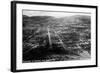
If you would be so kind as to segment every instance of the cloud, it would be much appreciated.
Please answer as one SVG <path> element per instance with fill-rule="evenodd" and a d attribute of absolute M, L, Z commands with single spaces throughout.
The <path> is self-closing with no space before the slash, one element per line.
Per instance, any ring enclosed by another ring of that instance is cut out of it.
<path fill-rule="evenodd" d="M 53 16 L 58 18 L 61 17 L 69 16 L 76 15 L 91 15 L 89 14 L 76 12 L 64 12 L 52 11 L 42 11 L 30 10 L 23 10 L 23 15 L 32 16 Z"/>

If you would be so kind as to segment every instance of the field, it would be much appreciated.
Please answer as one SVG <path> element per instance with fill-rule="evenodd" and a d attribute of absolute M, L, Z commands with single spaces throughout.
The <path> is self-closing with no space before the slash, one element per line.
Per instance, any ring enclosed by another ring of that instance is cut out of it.
<path fill-rule="evenodd" d="M 66 17 L 56 18 L 52 16 L 34 16 L 28 17 L 30 16 L 23 15 L 23 48 L 23 63 L 38 62 L 45 62 L 58 61 L 77 60 L 81 60 L 90 59 L 91 57 L 91 24 L 91 18 L 90 16 L 80 15 L 76 15 L 68 17 Z"/>

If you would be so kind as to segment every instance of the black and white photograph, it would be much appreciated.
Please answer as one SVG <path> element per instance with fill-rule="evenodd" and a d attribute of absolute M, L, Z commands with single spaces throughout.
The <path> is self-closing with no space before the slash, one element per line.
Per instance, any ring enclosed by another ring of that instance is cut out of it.
<path fill-rule="evenodd" d="M 27 10 L 23 10 L 22 14 L 23 20 L 23 55 L 23 63 L 38 62 L 44 62 L 59 61 L 63 61 L 78 60 L 91 59 L 91 17 L 90 13 L 86 13 L 74 12 L 75 11 L 71 12 L 64 11 L 66 12 L 47 11 L 43 11 Z"/>
<path fill-rule="evenodd" d="M 97 67 L 97 6 L 80 5 L 68 4 L 49 3 L 35 2 L 28 2 L 12 1 L 11 6 L 12 7 L 11 10 L 11 68 L 12 72 L 32 71 L 45 70 L 63 69 L 78 68 L 93 67 Z"/>

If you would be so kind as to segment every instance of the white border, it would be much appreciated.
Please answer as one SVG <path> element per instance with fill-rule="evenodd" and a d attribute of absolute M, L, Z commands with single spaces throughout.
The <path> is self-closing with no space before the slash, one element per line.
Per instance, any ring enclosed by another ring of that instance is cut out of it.
<path fill-rule="evenodd" d="M 53 6 L 37 5 L 20 4 L 19 4 L 17 4 L 17 13 L 16 11 L 17 15 L 17 25 L 16 23 L 17 29 L 17 47 L 16 49 L 17 55 L 16 54 L 17 59 L 16 57 L 17 62 L 16 60 L 17 66 L 17 70 L 28 69 L 32 69 L 45 68 L 60 67 L 65 67 L 80 66 L 91 65 L 95 65 L 96 61 L 95 63 L 96 55 L 95 57 L 96 53 L 96 45 L 95 47 L 96 43 L 95 45 L 96 41 L 95 43 L 96 38 L 95 36 L 96 32 L 95 34 L 96 24 L 95 25 L 96 21 L 96 16 L 95 18 L 96 14 L 95 16 L 96 12 L 95 9 L 89 8 L 72 7 L 67 7 L 67 6 L 65 7 Z M 91 33 L 92 31 L 91 36 L 91 59 L 89 60 L 83 60 L 77 61 L 79 60 L 75 61 L 65 61 L 53 62 L 49 62 L 33 63 L 22 63 L 22 9 L 37 10 L 49 10 L 50 12 L 50 10 L 54 11 L 52 10 L 57 11 L 69 11 L 74 12 L 72 11 L 77 12 L 90 12 L 91 14 L 91 21 L 92 19 L 91 24 Z"/>

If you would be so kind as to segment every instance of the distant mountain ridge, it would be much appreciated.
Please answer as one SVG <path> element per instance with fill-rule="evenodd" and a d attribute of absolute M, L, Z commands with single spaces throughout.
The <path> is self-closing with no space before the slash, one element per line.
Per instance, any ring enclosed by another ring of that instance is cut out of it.
<path fill-rule="evenodd" d="M 44 24 L 44 26 L 47 25 L 52 24 L 50 25 L 55 24 L 65 24 L 63 25 L 72 24 L 91 24 L 91 16 L 83 15 L 76 15 L 65 17 L 58 18 L 51 16 L 30 16 L 30 17 L 26 15 L 23 15 L 23 22 L 25 26 L 29 24 L 36 24 L 34 25 L 39 24 L 43 26 Z"/>

